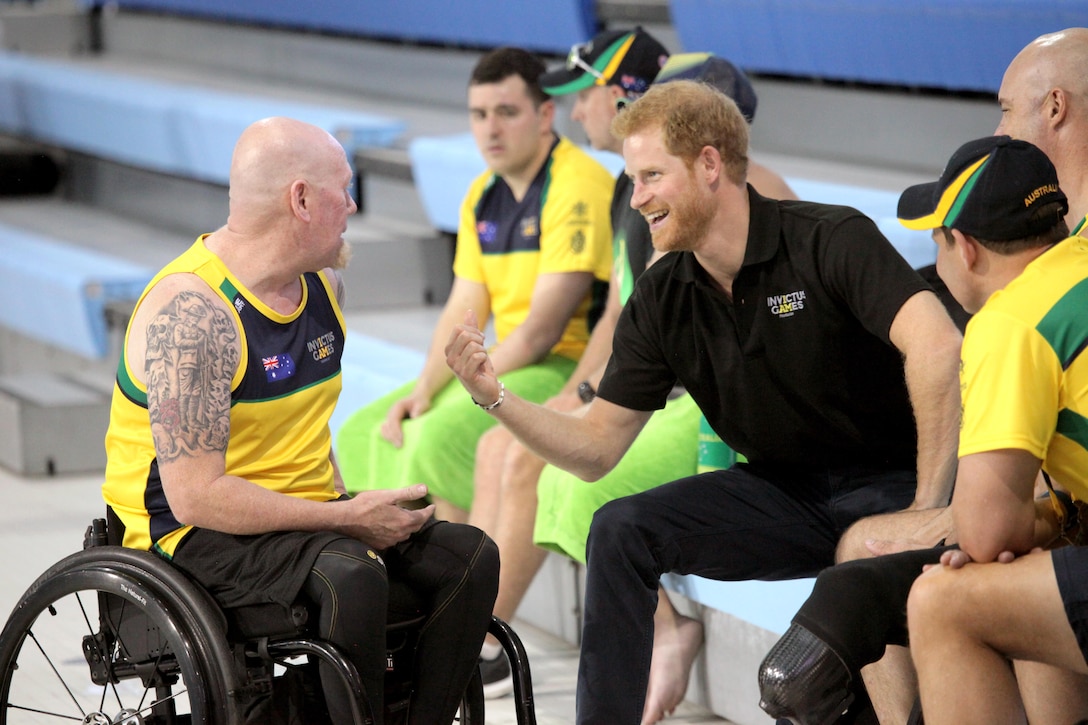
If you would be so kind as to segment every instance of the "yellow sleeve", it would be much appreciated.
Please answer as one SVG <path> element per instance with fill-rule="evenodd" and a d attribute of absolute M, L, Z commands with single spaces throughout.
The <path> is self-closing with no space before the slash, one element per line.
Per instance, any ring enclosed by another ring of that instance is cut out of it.
<path fill-rule="evenodd" d="M 963 410 L 959 448 L 960 457 L 976 453 L 1010 448 L 1024 450 L 1044 460 L 1055 430 L 1062 382 L 1061 363 L 1048 343 L 1036 330 L 1024 321 L 999 312 L 982 310 L 969 324 L 962 348 L 961 385 Z"/>
<path fill-rule="evenodd" d="M 461 205 L 453 269 L 454 275 L 475 282 L 484 283 L 485 281 L 480 244 L 476 226 L 475 209 L 492 176 L 490 172 L 485 172 L 476 178 L 471 184 Z"/>
<path fill-rule="evenodd" d="M 553 273 L 590 271 L 600 280 L 607 281 L 610 273 L 612 232 L 610 217 L 610 206 L 615 180 L 603 166 L 564 137 L 554 152 L 550 180 L 541 216 L 540 244 L 541 256 L 540 273 Z"/>

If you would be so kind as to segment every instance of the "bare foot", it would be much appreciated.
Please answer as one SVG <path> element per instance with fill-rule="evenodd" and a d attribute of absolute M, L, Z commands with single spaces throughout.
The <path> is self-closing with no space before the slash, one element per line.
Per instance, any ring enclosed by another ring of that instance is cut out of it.
<path fill-rule="evenodd" d="M 701 647 L 703 640 L 703 624 L 699 621 L 685 616 L 677 615 L 673 623 L 655 628 L 650 674 L 642 721 L 642 725 L 653 725 L 671 714 L 682 701 L 686 692 L 693 662 Z"/>

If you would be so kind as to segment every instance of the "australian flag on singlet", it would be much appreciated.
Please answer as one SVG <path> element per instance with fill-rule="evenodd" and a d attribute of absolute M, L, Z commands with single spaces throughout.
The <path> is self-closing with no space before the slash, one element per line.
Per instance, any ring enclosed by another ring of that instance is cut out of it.
<path fill-rule="evenodd" d="M 285 353 L 278 354 L 266 357 L 262 357 L 262 362 L 268 383 L 289 378 L 295 374 L 295 363 L 289 354 Z"/>

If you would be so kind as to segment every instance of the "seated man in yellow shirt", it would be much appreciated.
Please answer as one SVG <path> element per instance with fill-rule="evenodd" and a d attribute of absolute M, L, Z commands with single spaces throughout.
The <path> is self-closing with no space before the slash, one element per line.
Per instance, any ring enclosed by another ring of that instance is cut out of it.
<path fill-rule="evenodd" d="M 426 483 L 443 519 L 463 521 L 473 499 L 473 477 L 477 440 L 495 421 L 465 396 L 445 364 L 443 349 L 448 331 L 471 308 L 485 321 L 492 319 L 497 340 L 491 352 L 511 391 L 540 402 L 557 393 L 571 374 L 588 340 L 590 315 L 595 301 L 602 306 L 611 262 L 610 204 L 614 179 L 602 165 L 553 130 L 555 104 L 541 89 L 538 80 L 546 68 L 541 60 L 521 49 L 501 48 L 482 57 L 474 70 L 467 90 L 471 130 L 489 169 L 472 183 L 462 205 L 452 288 L 419 378 L 354 413 L 341 427 L 337 441 L 338 460 L 349 492 Z"/>

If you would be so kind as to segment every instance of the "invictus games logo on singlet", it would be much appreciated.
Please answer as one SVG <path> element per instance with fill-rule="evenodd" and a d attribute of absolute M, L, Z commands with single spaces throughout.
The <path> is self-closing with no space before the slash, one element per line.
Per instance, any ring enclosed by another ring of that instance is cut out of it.
<path fill-rule="evenodd" d="M 336 336 L 334 332 L 330 331 L 307 342 L 307 349 L 311 354 L 314 360 L 318 362 L 325 362 L 336 352 L 336 348 L 334 344 L 336 340 Z"/>
<path fill-rule="evenodd" d="M 804 309 L 806 294 L 805 290 L 799 290 L 794 292 L 778 295 L 772 295 L 767 297 L 767 305 L 772 314 L 780 318 L 784 318 L 791 317 L 798 312 Z"/>

